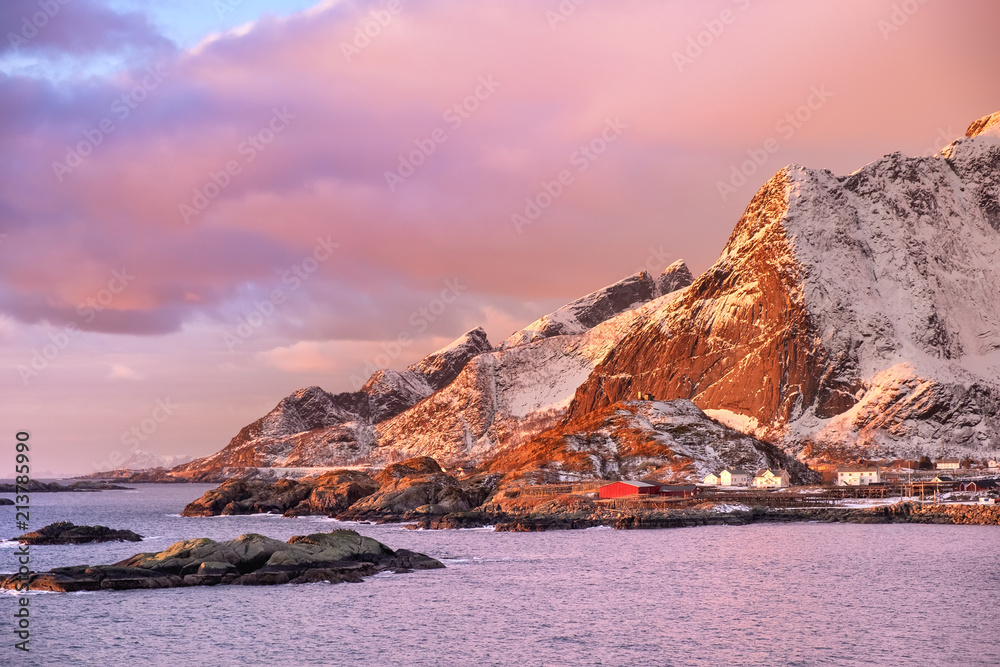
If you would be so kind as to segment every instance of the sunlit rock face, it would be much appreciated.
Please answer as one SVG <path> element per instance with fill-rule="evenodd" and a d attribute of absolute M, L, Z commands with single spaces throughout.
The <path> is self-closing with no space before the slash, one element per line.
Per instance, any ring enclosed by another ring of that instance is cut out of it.
<path fill-rule="evenodd" d="M 687 398 L 717 418 L 809 457 L 837 460 L 859 456 L 995 452 L 999 445 L 1000 371 L 1000 127 L 996 113 L 971 125 L 968 138 L 957 141 L 934 157 L 910 158 L 894 153 L 844 177 L 792 165 L 780 171 L 754 196 L 719 260 L 679 296 L 628 334 L 578 391 L 571 412 L 575 416 L 644 391 L 663 399 Z"/>

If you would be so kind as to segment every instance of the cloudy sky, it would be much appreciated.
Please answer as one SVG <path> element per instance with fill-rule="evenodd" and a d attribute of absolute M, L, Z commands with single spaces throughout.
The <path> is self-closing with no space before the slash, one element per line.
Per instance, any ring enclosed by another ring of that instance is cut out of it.
<path fill-rule="evenodd" d="M 316 383 L 330 391 L 350 390 L 374 366 L 401 368 L 480 324 L 495 343 L 555 306 L 645 268 L 657 271 L 683 257 L 697 275 L 711 265 L 756 188 L 788 162 L 847 173 L 887 153 L 930 154 L 963 133 L 970 121 L 1000 108 L 993 81 L 1000 62 L 994 35 L 1000 10 L 995 2 L 922 0 L 659 0 L 404 0 L 357 2 L 290 0 L 6 0 L 0 8 L 0 419 L 10 440 L 19 429 L 31 431 L 35 471 L 91 472 L 137 447 L 160 454 L 209 455 L 293 390 Z"/>

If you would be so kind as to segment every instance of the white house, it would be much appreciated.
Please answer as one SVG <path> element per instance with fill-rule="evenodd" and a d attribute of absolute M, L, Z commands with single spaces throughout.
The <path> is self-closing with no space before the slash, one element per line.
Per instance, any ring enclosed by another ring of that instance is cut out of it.
<path fill-rule="evenodd" d="M 880 483 L 881 479 L 878 468 L 872 467 L 851 466 L 838 468 L 837 473 L 836 485 L 841 486 L 859 486 Z"/>
<path fill-rule="evenodd" d="M 938 459 L 935 464 L 937 469 L 942 470 L 955 470 L 959 469 L 960 465 L 960 459 L 956 458 L 949 458 L 945 459 Z"/>
<path fill-rule="evenodd" d="M 747 486 L 750 482 L 750 475 L 746 471 L 734 469 L 724 469 L 720 475 L 720 484 L 726 486 Z"/>
<path fill-rule="evenodd" d="M 764 469 L 757 472 L 752 482 L 752 486 L 760 488 L 777 488 L 790 486 L 790 478 L 787 471 L 780 469 L 776 471 L 769 469 Z"/>
<path fill-rule="evenodd" d="M 710 485 L 720 485 L 720 477 L 714 473 L 712 473 L 708 475 L 703 479 L 703 484 Z"/>

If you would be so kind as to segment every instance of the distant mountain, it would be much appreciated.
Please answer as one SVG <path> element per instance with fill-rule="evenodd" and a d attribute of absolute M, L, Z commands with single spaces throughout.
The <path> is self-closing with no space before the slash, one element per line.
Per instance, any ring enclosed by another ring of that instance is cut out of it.
<path fill-rule="evenodd" d="M 682 261 L 657 276 L 642 272 L 572 302 L 511 335 L 495 349 L 478 328 L 402 372 L 379 371 L 358 391 L 333 395 L 315 386 L 297 391 L 243 430 L 219 453 L 175 468 L 170 474 L 190 479 L 216 479 L 276 468 L 387 464 L 426 455 L 446 466 L 464 465 L 550 480 L 654 474 L 664 479 L 690 480 L 721 467 L 786 467 L 800 480 L 812 475 L 800 462 L 839 462 L 859 458 L 997 454 L 1000 438 L 1000 112 L 972 123 L 966 136 L 932 157 L 887 156 L 843 177 L 794 165 L 781 169 L 753 197 L 716 264 L 695 280 Z"/>
<path fill-rule="evenodd" d="M 192 457 L 185 455 L 158 455 L 138 449 L 133 452 L 131 456 L 118 467 L 122 469 L 136 471 L 153 469 L 158 468 L 171 468 L 191 461 Z"/>

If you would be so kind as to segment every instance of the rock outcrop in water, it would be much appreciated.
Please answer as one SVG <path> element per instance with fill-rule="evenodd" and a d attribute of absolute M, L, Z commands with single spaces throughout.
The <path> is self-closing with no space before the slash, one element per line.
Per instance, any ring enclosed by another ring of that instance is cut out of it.
<path fill-rule="evenodd" d="M 46 526 L 38 530 L 24 534 L 14 539 L 22 544 L 35 545 L 60 545 L 81 544 L 98 542 L 125 541 L 137 542 L 143 540 L 141 536 L 130 530 L 118 530 L 103 526 L 79 526 L 69 522 L 58 522 Z"/>
<path fill-rule="evenodd" d="M 422 457 L 389 466 L 373 478 L 381 485 L 377 492 L 360 500 L 339 515 L 342 520 L 395 521 L 409 517 L 413 514 L 438 515 L 471 510 L 486 501 L 496 489 L 502 475 L 479 475 L 462 481 L 442 471 L 437 462 L 428 457 Z"/>
<path fill-rule="evenodd" d="M 307 515 L 335 515 L 345 510 L 358 500 L 376 492 L 380 486 L 368 475 L 360 471 L 342 470 L 299 481 L 285 479 L 272 483 L 256 480 L 229 480 L 186 506 L 182 512 L 182 516 L 242 515 L 268 513 L 286 514 L 290 516 Z"/>
<path fill-rule="evenodd" d="M 113 565 L 61 567 L 42 573 L 32 573 L 28 580 L 29 589 L 65 592 L 165 588 L 222 584 L 243 585 L 272 585 L 288 583 L 337 582 L 359 582 L 364 577 L 383 571 L 407 572 L 413 570 L 444 568 L 443 564 L 425 555 L 403 549 L 393 550 L 378 541 L 348 530 L 291 537 L 287 543 L 256 534 L 250 534 L 222 543 L 203 538 L 179 542 L 158 553 L 141 553 Z M 17 574 L 5 576 L 0 587 L 18 590 L 24 580 Z"/>

